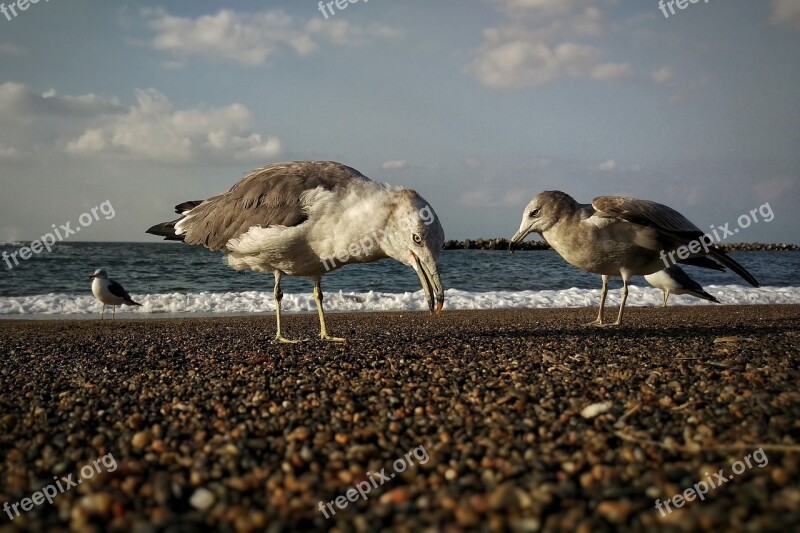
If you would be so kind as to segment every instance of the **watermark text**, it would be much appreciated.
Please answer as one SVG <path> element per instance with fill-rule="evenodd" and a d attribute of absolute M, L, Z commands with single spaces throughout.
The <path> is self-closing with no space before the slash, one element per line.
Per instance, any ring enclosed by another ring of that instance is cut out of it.
<path fill-rule="evenodd" d="M 409 467 L 413 465 L 412 457 L 416 460 L 418 464 L 424 464 L 429 460 L 429 456 L 424 447 L 421 445 L 406 453 L 404 456 L 394 461 L 393 466 L 394 472 L 387 475 L 384 468 L 374 474 L 367 472 L 367 478 L 346 491 L 345 495 L 341 495 L 328 502 L 319 501 L 319 509 L 327 519 L 336 514 L 334 506 L 343 511 L 350 503 L 355 503 L 359 498 L 368 499 L 368 495 L 373 488 L 377 488 L 396 477 L 396 473 L 402 473 Z"/>
<path fill-rule="evenodd" d="M 54 499 L 57 495 L 75 488 L 85 480 L 91 479 L 94 475 L 102 472 L 101 463 L 106 472 L 114 472 L 117 468 L 117 464 L 112 454 L 110 453 L 85 465 L 79 471 L 80 477 L 74 480 L 72 473 L 65 477 L 54 476 L 55 483 L 50 484 L 35 492 L 30 496 L 12 504 L 6 501 L 3 505 L 3 509 L 12 521 L 20 515 L 20 507 L 23 512 L 31 511 L 36 506 L 42 505 L 46 500 L 49 504 L 53 504 Z"/>
<path fill-rule="evenodd" d="M 774 218 L 774 212 L 768 202 L 742 215 L 737 220 L 738 228 L 730 229 L 730 222 L 720 226 L 711 225 L 711 233 L 707 233 L 696 239 L 671 251 L 662 250 L 659 255 L 667 269 L 678 262 L 701 253 L 701 249 L 704 254 L 708 254 L 710 249 L 713 245 L 739 233 L 741 229 L 747 229 L 753 224 L 759 222 L 759 214 L 764 222 L 771 222 Z"/>
<path fill-rule="evenodd" d="M 106 201 L 90 209 L 90 212 L 83 213 L 78 218 L 78 224 L 73 229 L 71 221 L 69 221 L 56 227 L 56 224 L 52 224 L 52 231 L 31 242 L 28 246 L 23 246 L 17 251 L 10 253 L 4 251 L 1 258 L 5 261 L 8 271 L 19 264 L 19 259 L 26 260 L 31 258 L 33 254 L 39 254 L 45 249 L 48 253 L 52 251 L 52 246 L 78 233 L 82 228 L 90 225 L 95 221 L 100 219 L 98 212 L 103 215 L 105 220 L 111 220 L 115 215 L 115 211 L 113 206 L 110 201 Z M 14 265 L 10 264 L 13 259 Z"/>
<path fill-rule="evenodd" d="M 695 483 L 692 487 L 686 488 L 683 492 L 663 501 L 658 498 L 655 502 L 655 507 L 663 517 L 675 510 L 670 507 L 670 504 L 676 508 L 680 508 L 684 506 L 686 502 L 690 502 L 698 498 L 703 502 L 710 489 L 715 489 L 728 482 L 734 479 L 735 475 L 740 475 L 747 469 L 753 468 L 753 464 L 751 464 L 751 458 L 755 461 L 755 465 L 762 468 L 768 464 L 768 458 L 762 447 L 754 452 L 745 456 L 742 460 L 736 461 L 731 465 L 732 475 L 726 476 L 723 468 L 711 475 L 705 471 L 706 480 Z"/>

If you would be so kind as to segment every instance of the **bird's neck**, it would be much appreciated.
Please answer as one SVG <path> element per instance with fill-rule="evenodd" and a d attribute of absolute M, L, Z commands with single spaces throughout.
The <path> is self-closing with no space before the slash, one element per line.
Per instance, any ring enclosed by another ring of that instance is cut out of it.
<path fill-rule="evenodd" d="M 397 229 L 390 224 L 393 202 L 386 202 L 387 192 L 385 186 L 376 183 L 375 187 L 368 189 L 360 188 L 356 196 L 355 192 L 347 195 L 337 203 L 337 216 L 328 218 L 335 221 L 325 234 L 329 236 L 317 244 L 317 252 L 322 259 L 330 259 L 329 264 L 334 264 L 337 268 L 345 264 L 369 262 L 388 257 L 383 246 Z"/>

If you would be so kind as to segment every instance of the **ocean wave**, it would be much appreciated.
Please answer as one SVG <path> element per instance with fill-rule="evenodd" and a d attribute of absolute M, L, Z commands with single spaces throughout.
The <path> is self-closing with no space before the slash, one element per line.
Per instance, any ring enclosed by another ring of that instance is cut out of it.
<path fill-rule="evenodd" d="M 229 314 L 274 313 L 273 292 L 247 291 L 243 292 L 209 293 L 211 292 L 133 295 L 134 300 L 142 303 L 141 307 L 125 307 L 117 310 L 128 316 L 191 314 Z M 571 288 L 563 290 L 474 292 L 452 289 L 446 290 L 446 310 L 597 307 L 601 290 Z M 0 315 L 12 316 L 46 315 L 90 315 L 99 313 L 100 305 L 91 295 L 48 294 L 34 296 L 0 297 Z M 428 310 L 422 291 L 398 293 L 368 292 L 340 292 L 325 293 L 325 309 L 332 312 L 421 311 Z M 800 287 L 772 287 L 752 288 L 735 285 L 708 285 L 705 290 L 719 299 L 722 304 L 800 304 Z M 631 286 L 627 306 L 660 307 L 663 298 L 660 290 Z M 309 313 L 317 310 L 311 293 L 284 294 L 282 310 L 288 313 Z M 707 302 L 688 296 L 673 296 L 669 302 L 671 306 L 707 305 Z M 618 290 L 611 290 L 607 302 L 607 306 L 619 305 Z"/>

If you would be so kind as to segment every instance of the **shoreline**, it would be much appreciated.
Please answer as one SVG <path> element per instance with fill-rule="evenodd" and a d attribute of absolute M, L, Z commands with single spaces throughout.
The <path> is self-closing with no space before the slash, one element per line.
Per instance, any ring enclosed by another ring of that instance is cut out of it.
<path fill-rule="evenodd" d="M 197 312 L 177 313 L 135 313 L 118 312 L 114 321 L 127 321 L 131 322 L 144 321 L 198 320 L 213 319 L 226 319 L 255 317 L 275 319 L 275 311 L 257 312 L 242 311 L 226 313 Z M 0 315 L 0 323 L 37 322 L 45 323 L 56 322 L 101 322 L 98 312 L 93 314 L 60 314 Z M 594 306 L 566 307 L 500 308 L 488 309 L 444 309 L 437 319 L 442 319 L 452 313 L 546 312 L 554 312 L 561 311 L 569 313 L 579 312 L 588 314 L 597 313 L 599 307 Z M 671 303 L 667 309 L 685 309 L 694 308 L 720 310 L 726 309 L 795 307 L 800 305 L 796 303 L 730 304 L 716 304 L 700 301 L 687 305 Z M 429 310 L 372 310 L 354 311 L 325 309 L 325 316 L 352 316 L 354 319 L 374 314 L 379 315 L 411 315 L 430 316 Z M 625 308 L 626 318 L 630 310 L 664 310 L 660 305 L 637 304 L 628 302 Z M 317 311 L 292 311 L 282 310 L 282 316 L 293 317 L 317 316 Z M 609 317 L 615 316 L 618 311 L 618 302 L 610 296 L 605 311 Z M 112 321 L 109 310 L 103 322 Z"/>
<path fill-rule="evenodd" d="M 505 238 L 475 238 L 477 239 L 453 240 L 447 240 L 444 244 L 443 250 L 479 250 L 508 251 L 510 241 Z M 800 244 L 786 243 L 721 243 L 714 243 L 718 249 L 728 252 L 763 251 L 789 251 L 793 252 L 800 251 Z M 536 241 L 524 241 L 514 246 L 516 251 L 542 251 L 551 250 L 550 245 L 540 239 Z"/>

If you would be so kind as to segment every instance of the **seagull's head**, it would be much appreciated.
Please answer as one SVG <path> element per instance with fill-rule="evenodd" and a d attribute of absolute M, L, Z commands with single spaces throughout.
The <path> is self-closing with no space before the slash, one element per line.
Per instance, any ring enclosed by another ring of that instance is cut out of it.
<path fill-rule="evenodd" d="M 415 270 L 425 293 L 430 312 L 440 313 L 444 302 L 444 291 L 438 271 L 437 259 L 444 243 L 444 232 L 438 217 L 431 206 L 416 191 L 402 189 L 397 192 L 396 199 L 387 218 L 386 233 L 381 244 L 384 253 Z"/>
<path fill-rule="evenodd" d="M 513 252 L 514 246 L 520 243 L 531 233 L 541 234 L 553 227 L 564 215 L 574 210 L 577 204 L 573 198 L 561 191 L 545 191 L 535 196 L 523 211 L 522 219 L 519 229 L 512 238 L 508 249 Z"/>
<path fill-rule="evenodd" d="M 95 273 L 88 278 L 90 279 L 94 279 L 96 278 L 103 279 L 107 278 L 107 274 L 105 270 L 103 269 L 98 269 L 94 272 Z"/>

